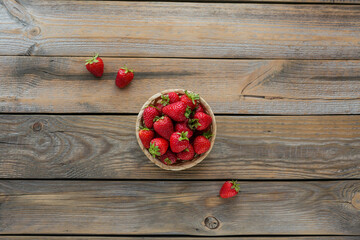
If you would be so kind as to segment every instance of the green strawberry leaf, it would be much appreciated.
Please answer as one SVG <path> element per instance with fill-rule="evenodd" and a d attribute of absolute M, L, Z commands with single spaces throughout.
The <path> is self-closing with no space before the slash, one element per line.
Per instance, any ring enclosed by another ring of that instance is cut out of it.
<path fill-rule="evenodd" d="M 169 96 L 167 95 L 161 95 L 162 100 L 161 103 L 164 107 L 165 106 L 169 104 L 170 100 Z"/>
<path fill-rule="evenodd" d="M 176 133 L 181 136 L 179 138 L 178 140 L 180 141 L 185 140 L 189 141 L 188 137 L 186 136 L 188 136 L 188 132 L 186 131 L 187 132 Z"/>
<path fill-rule="evenodd" d="M 240 186 L 237 182 L 236 180 L 233 180 L 229 182 L 232 184 L 231 189 L 235 189 L 236 192 L 239 192 L 240 190 Z"/>
<path fill-rule="evenodd" d="M 171 165 L 172 163 L 170 159 L 169 158 L 165 158 L 167 159 L 164 159 L 164 161 L 167 165 Z"/>
<path fill-rule="evenodd" d="M 193 113 L 190 107 L 188 106 L 187 106 L 185 114 L 184 114 L 186 118 L 190 118 L 190 117 L 192 114 Z"/>
<path fill-rule="evenodd" d="M 94 57 L 91 58 L 86 60 L 86 64 L 84 65 L 86 65 L 99 62 L 100 61 L 96 59 L 100 56 L 99 55 L 97 52 Z"/>
<path fill-rule="evenodd" d="M 156 156 L 160 156 L 161 154 L 160 155 L 160 151 L 159 147 L 154 145 L 154 143 L 150 143 L 150 146 L 149 151 L 155 159 Z"/>
<path fill-rule="evenodd" d="M 195 130 L 196 130 L 197 127 L 202 125 L 199 123 L 199 119 L 189 119 L 188 126 L 189 124 L 190 129 Z"/>
<path fill-rule="evenodd" d="M 190 98 L 192 100 L 193 104 L 196 104 L 195 100 L 199 100 L 200 99 L 199 94 L 193 93 L 194 92 L 190 92 L 186 90 L 185 89 L 185 93 L 189 99 Z"/>
<path fill-rule="evenodd" d="M 203 136 L 207 138 L 208 139 L 210 139 L 212 137 L 211 130 L 208 131 L 204 133 L 203 132 Z"/>

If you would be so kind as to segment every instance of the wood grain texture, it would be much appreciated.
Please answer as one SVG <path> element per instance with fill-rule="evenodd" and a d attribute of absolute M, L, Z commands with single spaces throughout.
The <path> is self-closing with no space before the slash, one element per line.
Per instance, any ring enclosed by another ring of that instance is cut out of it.
<path fill-rule="evenodd" d="M 143 104 L 154 94 L 166 89 L 177 88 L 192 90 L 199 93 L 210 105 L 215 113 L 268 114 L 289 114 L 293 115 L 312 114 L 360 114 L 360 61 L 347 61 L 275 60 L 215 60 L 193 59 L 113 58 L 104 58 L 105 66 L 105 75 L 100 79 L 93 77 L 84 66 L 85 58 L 51 57 L 0 57 L 0 63 L 2 67 L 0 73 L 0 112 L 37 112 L 60 113 L 68 112 L 73 113 L 138 113 Z M 118 89 L 114 83 L 117 71 L 124 63 L 135 70 L 135 77 L 132 83 L 125 89 Z"/>
<path fill-rule="evenodd" d="M 207 158 L 200 164 L 188 170 L 179 172 L 170 172 L 160 169 L 147 159 L 136 142 L 135 133 L 135 124 L 136 116 L 42 116 L 0 115 L 0 178 L 81 178 L 154 179 L 277 179 L 360 178 L 360 116 L 301 116 L 288 117 L 270 116 L 266 117 L 246 116 L 216 116 L 218 130 L 214 148 Z"/>
<path fill-rule="evenodd" d="M 221 58 L 270 58 L 305 59 L 360 59 L 360 6 L 334 5 L 257 4 L 165 2 L 149 2 L 101 1 L 72 1 L 2 0 L 0 11 L 0 55 L 38 55 L 87 56 L 95 51 L 107 56 Z"/>
<path fill-rule="evenodd" d="M 0 240 L 89 240 L 148 240 L 220 240 L 218 239 L 225 240 L 270 240 L 268 239 L 275 240 L 359 240 L 359 236 L 321 236 L 313 237 L 315 236 L 307 237 L 300 237 L 296 236 L 288 237 L 284 236 L 284 237 L 250 237 L 194 237 L 171 237 L 167 236 L 161 237 L 135 237 L 137 236 L 131 237 L 110 237 L 112 236 L 101 237 L 85 236 L 87 237 L 73 236 L 56 236 L 52 237 L 48 236 L 38 236 L 0 236 Z"/>
<path fill-rule="evenodd" d="M 360 190 L 360 181 L 282 182 L 241 182 L 241 192 L 237 197 L 230 199 L 222 199 L 218 198 L 218 192 L 223 182 L 181 181 L 117 181 L 4 181 L 0 182 L 0 233 L 5 234 L 19 233 L 54 234 L 126 234 L 223 235 L 269 234 L 360 235 L 360 210 L 352 204 L 352 200 Z M 215 230 L 208 228 L 204 221 L 210 216 L 218 222 L 218 226 Z"/>

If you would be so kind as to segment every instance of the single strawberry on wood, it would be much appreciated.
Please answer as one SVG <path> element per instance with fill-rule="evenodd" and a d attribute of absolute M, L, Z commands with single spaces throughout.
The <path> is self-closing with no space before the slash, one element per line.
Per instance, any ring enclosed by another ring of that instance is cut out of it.
<path fill-rule="evenodd" d="M 169 145 L 168 141 L 162 138 L 154 138 L 152 141 L 151 139 L 149 151 L 155 159 L 155 157 L 160 157 L 160 156 L 165 154 L 168 149 Z"/>
<path fill-rule="evenodd" d="M 152 106 L 150 106 L 146 108 L 143 113 L 143 117 L 144 123 L 147 128 L 153 128 L 154 118 L 160 115 L 159 111 L 154 107 Z"/>
<path fill-rule="evenodd" d="M 237 195 L 240 189 L 240 187 L 237 181 L 231 180 L 233 181 L 227 181 L 225 182 L 220 190 L 220 194 L 219 192 L 221 198 L 229 198 L 234 196 Z"/>
<path fill-rule="evenodd" d="M 182 122 L 186 120 L 187 119 L 185 115 L 187 107 L 186 104 L 180 101 L 179 102 L 173 103 L 164 107 L 162 110 L 163 113 L 168 116 L 173 120 L 178 122 Z"/>
<path fill-rule="evenodd" d="M 193 147 L 190 143 L 187 148 L 181 152 L 177 153 L 177 158 L 179 158 L 181 160 L 189 161 L 193 159 L 195 154 L 195 152 Z"/>
<path fill-rule="evenodd" d="M 187 136 L 188 134 L 188 132 L 176 132 L 172 134 L 170 138 L 170 146 L 171 150 L 175 153 L 178 153 L 186 149 L 189 145 L 189 140 Z"/>
<path fill-rule="evenodd" d="M 132 81 L 134 77 L 134 73 L 133 70 L 129 69 L 125 66 L 125 67 L 119 69 L 118 73 L 117 74 L 115 82 L 118 87 L 120 88 L 124 88 Z"/>
<path fill-rule="evenodd" d="M 160 117 L 155 117 L 153 126 L 155 131 L 156 132 L 161 136 L 167 140 L 170 140 L 170 136 L 172 135 L 174 131 L 174 127 L 171 119 L 167 116 L 164 116 Z"/>
<path fill-rule="evenodd" d="M 85 64 L 88 71 L 94 75 L 96 77 L 100 77 L 103 75 L 104 69 L 104 64 L 102 60 L 99 56 L 99 54 L 96 54 L 95 56 L 90 59 L 86 60 L 86 64 Z"/>
<path fill-rule="evenodd" d="M 147 128 L 140 127 L 139 136 L 140 139 L 142 143 L 146 149 L 150 148 L 150 143 L 151 141 L 154 137 L 154 131 Z"/>
<path fill-rule="evenodd" d="M 160 157 L 160 161 L 167 165 L 169 165 L 174 164 L 177 160 L 177 156 L 176 158 L 175 152 L 174 154 L 171 150 L 167 150 L 167 152 L 163 155 Z"/>

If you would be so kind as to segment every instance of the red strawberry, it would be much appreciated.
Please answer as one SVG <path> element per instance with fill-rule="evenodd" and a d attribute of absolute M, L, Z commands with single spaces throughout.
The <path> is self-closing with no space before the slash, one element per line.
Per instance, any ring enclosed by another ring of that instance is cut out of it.
<path fill-rule="evenodd" d="M 183 151 L 179 153 L 177 153 L 177 158 L 179 158 L 181 160 L 192 160 L 194 158 L 195 152 L 193 147 L 190 143 L 189 146 Z"/>
<path fill-rule="evenodd" d="M 197 154 L 201 154 L 207 152 L 209 149 L 211 145 L 211 143 L 209 139 L 211 136 L 210 130 L 209 132 L 205 133 L 201 136 L 197 136 L 194 141 L 193 146 L 194 144 L 194 149 Z"/>
<path fill-rule="evenodd" d="M 182 122 L 186 120 L 187 119 L 185 115 L 187 107 L 186 104 L 180 101 L 179 102 L 173 103 L 164 107 L 162 110 L 163 113 L 168 116 L 175 121 L 180 122 Z"/>
<path fill-rule="evenodd" d="M 176 132 L 172 134 L 170 138 L 170 147 L 171 149 L 174 153 L 178 153 L 186 149 L 189 145 L 189 140 L 187 136 L 189 134 L 186 132 Z"/>
<path fill-rule="evenodd" d="M 128 69 L 126 66 L 124 67 L 119 69 L 118 73 L 117 74 L 115 83 L 119 88 L 123 88 L 127 86 L 132 80 L 134 76 L 133 70 Z"/>
<path fill-rule="evenodd" d="M 154 131 L 151 130 L 147 128 L 140 127 L 141 130 L 139 132 L 139 137 L 141 141 L 145 148 L 150 148 L 150 142 L 154 137 Z"/>
<path fill-rule="evenodd" d="M 200 112 L 204 112 L 204 109 L 200 103 L 195 110 L 195 113 Z"/>
<path fill-rule="evenodd" d="M 180 132 L 188 132 L 188 133 L 187 137 L 190 138 L 193 136 L 193 131 L 189 128 L 188 124 L 188 120 L 187 120 L 184 122 L 176 123 L 175 127 L 175 131 Z"/>
<path fill-rule="evenodd" d="M 185 89 L 185 94 L 181 97 L 181 101 L 185 103 L 185 104 L 191 108 L 192 111 L 198 104 L 199 96 L 200 95 L 190 92 L 189 92 L 186 90 Z"/>
<path fill-rule="evenodd" d="M 212 122 L 212 118 L 208 114 L 201 112 L 199 112 L 194 115 L 193 119 L 190 120 L 189 123 L 191 129 L 195 129 L 201 131 L 206 129 L 210 126 Z"/>
<path fill-rule="evenodd" d="M 177 160 L 177 158 L 175 154 L 170 150 L 168 150 L 165 154 L 160 157 L 160 161 L 167 165 L 170 165 L 176 162 Z"/>
<path fill-rule="evenodd" d="M 162 112 L 162 110 L 163 108 L 165 106 L 159 103 L 155 105 L 157 106 L 156 107 L 161 115 Z"/>
<path fill-rule="evenodd" d="M 169 141 L 170 137 L 174 131 L 174 127 L 172 122 L 170 118 L 166 116 L 161 116 L 163 117 L 155 117 L 154 121 L 155 121 L 153 126 L 155 131 L 161 136 Z"/>
<path fill-rule="evenodd" d="M 165 154 L 169 146 L 169 145 L 168 141 L 162 138 L 154 138 L 152 141 L 151 139 L 149 151 L 153 156 L 154 158 L 156 157 L 160 157 L 160 156 Z"/>
<path fill-rule="evenodd" d="M 219 192 L 221 198 L 229 198 L 234 196 L 237 195 L 240 189 L 240 187 L 237 181 L 231 180 L 233 181 L 227 181 L 225 182 L 220 190 L 220 194 Z"/>
<path fill-rule="evenodd" d="M 164 106 L 180 101 L 180 99 L 177 93 L 173 92 L 171 92 L 166 95 L 161 95 L 162 100 L 161 102 L 163 105 Z"/>
<path fill-rule="evenodd" d="M 153 126 L 154 118 L 160 115 L 159 111 L 154 107 L 153 106 L 149 106 L 144 110 L 143 115 L 144 123 L 147 128 L 152 128 Z"/>
<path fill-rule="evenodd" d="M 97 77 L 101 77 L 103 75 L 104 69 L 104 64 L 102 60 L 99 56 L 99 54 L 96 54 L 93 58 L 86 60 L 86 66 L 87 70 L 95 76 Z"/>

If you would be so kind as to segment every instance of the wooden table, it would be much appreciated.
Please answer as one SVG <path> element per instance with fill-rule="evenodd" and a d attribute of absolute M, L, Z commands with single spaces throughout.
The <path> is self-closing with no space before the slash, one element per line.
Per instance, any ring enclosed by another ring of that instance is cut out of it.
<path fill-rule="evenodd" d="M 77 240 L 145 240 L 174 239 L 178 240 L 237 239 L 353 240 L 360 239 L 360 7 L 358 0 L 251 0 L 244 2 L 238 0 L 149 2 L 145 1 L 106 1 L 0 0 L 0 240 L 56 240 L 60 239 Z M 192 169 L 179 172 L 164 171 L 150 162 L 141 151 L 135 139 L 135 117 L 144 102 L 155 93 L 169 88 L 182 88 L 196 91 L 207 100 L 216 114 L 218 133 L 214 148 L 206 160 Z M 86 71 L 84 62 L 95 52 L 99 52 L 105 63 L 105 75 L 98 80 Z M 135 79 L 126 89 L 120 90 L 113 84 L 117 70 L 125 64 L 135 70 Z M 218 193 L 223 181 L 238 178 L 241 185 L 241 193 L 233 199 L 220 199 Z"/>

